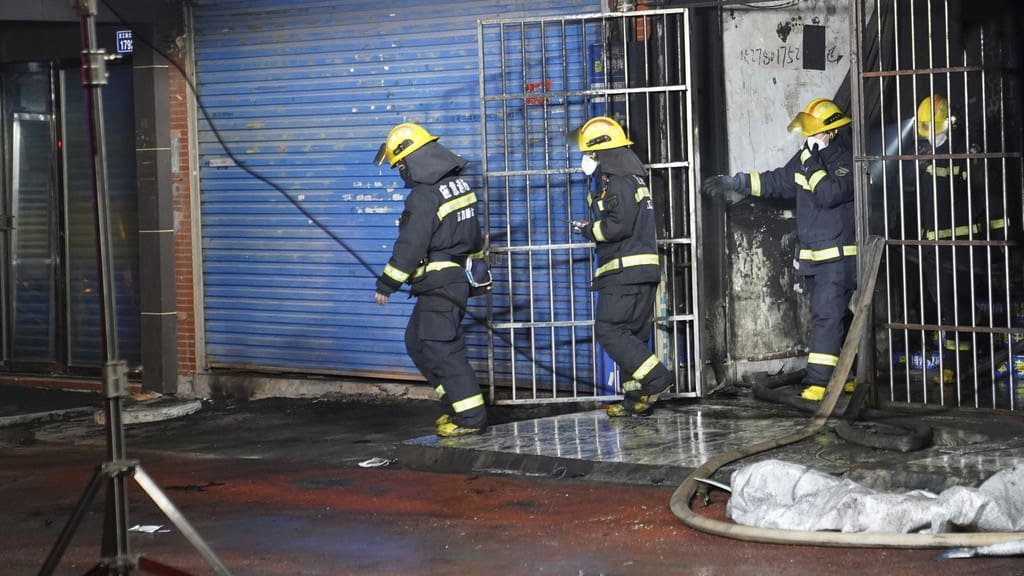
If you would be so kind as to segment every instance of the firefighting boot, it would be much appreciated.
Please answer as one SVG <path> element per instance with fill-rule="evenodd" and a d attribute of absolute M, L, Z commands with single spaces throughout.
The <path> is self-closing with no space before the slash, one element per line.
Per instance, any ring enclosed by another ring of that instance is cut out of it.
<path fill-rule="evenodd" d="M 609 417 L 622 417 L 645 416 L 650 414 L 651 410 L 651 405 L 627 396 L 622 402 L 608 406 L 606 412 Z"/>
<path fill-rule="evenodd" d="M 625 394 L 623 402 L 609 406 L 606 411 L 609 417 L 620 417 L 649 415 L 652 407 L 662 393 L 669 389 L 675 382 L 674 373 L 670 370 L 663 378 L 651 382 L 642 386 L 639 391 L 632 391 Z"/>
<path fill-rule="evenodd" d="M 947 368 L 942 369 L 941 381 L 939 374 L 933 374 L 931 377 L 931 382 L 934 384 L 938 384 L 949 385 L 955 382 L 956 378 L 956 375 L 953 369 Z"/>
<path fill-rule="evenodd" d="M 651 406 L 650 405 L 639 401 L 639 392 L 627 392 L 622 402 L 610 405 L 606 410 L 608 417 L 628 417 L 649 415 Z"/>
<path fill-rule="evenodd" d="M 801 393 L 801 398 L 814 401 L 820 401 L 824 398 L 826 391 L 826 387 L 824 386 L 811 384 L 805 387 Z M 843 389 L 844 393 L 851 393 L 856 389 L 856 384 L 854 380 L 849 380 L 844 385 Z"/>
<path fill-rule="evenodd" d="M 801 398 L 813 401 L 821 401 L 825 395 L 826 387 L 819 385 L 807 385 L 800 394 Z"/>
<path fill-rule="evenodd" d="M 436 435 L 440 437 L 455 437 L 481 433 L 485 429 L 482 427 L 466 427 L 458 425 L 453 421 L 449 420 L 437 425 L 436 430 Z"/>
<path fill-rule="evenodd" d="M 670 370 L 661 378 L 645 384 L 641 387 L 640 392 L 641 395 L 639 399 L 640 403 L 647 404 L 648 406 L 652 405 L 658 400 L 659 396 L 669 389 L 675 382 L 675 373 Z"/>

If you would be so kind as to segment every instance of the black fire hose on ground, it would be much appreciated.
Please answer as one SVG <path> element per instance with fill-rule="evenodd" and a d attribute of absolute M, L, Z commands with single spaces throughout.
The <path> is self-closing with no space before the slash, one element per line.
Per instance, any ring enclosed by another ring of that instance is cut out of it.
<path fill-rule="evenodd" d="M 835 427 L 836 434 L 849 442 L 868 447 L 905 453 L 925 448 L 931 444 L 933 437 L 933 431 L 931 427 L 917 420 L 910 418 L 903 418 L 887 412 L 862 408 L 868 392 L 866 387 L 857 387 Z M 796 408 L 805 412 L 814 413 L 818 408 L 820 402 L 801 398 L 787 381 L 778 386 L 780 379 L 773 381 L 751 383 L 754 396 L 759 399 Z"/>
<path fill-rule="evenodd" d="M 866 387 L 858 387 L 854 392 L 841 417 L 835 424 L 834 430 L 838 436 L 849 442 L 863 446 L 905 453 L 922 449 L 931 445 L 934 433 L 931 427 L 914 418 L 902 417 L 887 411 L 864 408 L 868 390 Z M 815 412 L 819 402 L 801 398 L 790 386 L 800 385 L 804 370 L 788 374 L 775 374 L 747 379 L 755 398 L 796 408 L 809 413 Z M 960 382 L 969 381 L 977 373 L 993 373 L 993 368 L 1007 362 L 1010 357 L 1024 353 L 1024 341 L 1019 341 L 1007 347 L 1002 347 L 987 357 L 983 357 L 972 369 L 961 373 Z"/>
<path fill-rule="evenodd" d="M 931 427 L 915 419 L 899 417 L 890 413 L 864 408 L 868 390 L 866 386 L 859 386 L 853 393 L 843 412 L 841 419 L 835 425 L 835 433 L 846 441 L 863 446 L 905 453 L 925 448 L 931 444 L 934 435 Z M 772 403 L 789 406 L 808 413 L 817 412 L 819 401 L 802 398 L 796 388 L 806 386 L 803 382 L 805 369 L 789 373 L 744 376 L 744 381 L 750 385 L 754 398 Z"/>
<path fill-rule="evenodd" d="M 904 418 L 881 411 L 864 408 L 868 393 L 868 385 L 856 388 L 840 419 L 836 422 L 835 431 L 838 436 L 848 441 L 859 445 L 905 453 L 923 449 L 931 445 L 933 438 L 933 429 L 919 420 L 912 418 Z"/>
<path fill-rule="evenodd" d="M 698 487 L 698 478 L 710 478 L 723 466 L 746 457 L 797 442 L 815 435 L 826 425 L 842 391 L 859 346 L 860 337 L 865 328 L 884 243 L 880 237 L 870 237 L 866 244 L 865 284 L 859 292 L 851 329 L 840 353 L 839 361 L 827 386 L 825 395 L 811 421 L 800 430 L 782 437 L 737 449 L 708 460 L 691 473 L 675 491 L 670 499 L 670 509 L 686 526 L 708 533 L 744 541 L 822 546 L 900 548 L 959 547 L 979 547 L 1021 540 L 1023 534 L 1010 532 L 914 534 L 883 532 L 845 533 L 771 529 L 741 525 L 700 516 L 692 510 L 690 504 Z"/>

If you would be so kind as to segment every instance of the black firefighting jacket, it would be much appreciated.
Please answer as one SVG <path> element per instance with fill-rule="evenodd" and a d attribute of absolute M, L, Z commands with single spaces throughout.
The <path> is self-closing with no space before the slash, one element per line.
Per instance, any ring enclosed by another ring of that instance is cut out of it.
<path fill-rule="evenodd" d="M 1010 224 L 1003 213 L 1002 200 L 995 191 L 994 198 L 987 198 L 984 180 L 984 166 L 980 161 L 961 158 L 941 159 L 922 158 L 917 164 L 917 184 L 921 213 L 921 240 L 934 241 L 980 239 L 1003 239 Z M 933 151 L 931 143 L 926 140 L 918 140 L 918 155 L 946 155 L 952 152 L 949 140 Z M 969 151 L 974 154 L 979 151 L 972 147 Z"/>
<path fill-rule="evenodd" d="M 609 285 L 656 283 L 660 282 L 660 273 L 655 220 L 651 194 L 644 178 L 646 170 L 637 156 L 629 149 L 624 147 L 597 151 L 600 172 L 598 193 L 587 194 L 593 219 L 582 231 L 583 236 L 596 243 L 598 266 L 591 287 L 596 290 Z"/>
<path fill-rule="evenodd" d="M 849 138 L 841 131 L 830 145 L 814 154 L 804 145 L 783 167 L 764 172 L 750 173 L 750 194 L 758 197 L 795 199 L 799 271 L 802 275 L 814 275 L 821 266 L 841 262 L 855 270 L 857 248 L 856 243 L 854 198 L 853 159 Z"/>
<path fill-rule="evenodd" d="M 408 170 L 403 171 L 403 177 L 410 188 L 399 223 L 399 234 L 388 262 L 376 283 L 376 291 L 389 296 L 407 282 L 411 285 L 411 292 L 416 295 L 444 285 L 467 281 L 463 265 L 467 255 L 478 253 L 483 249 L 483 239 L 477 215 L 477 197 L 467 182 L 459 174 L 468 163 L 436 141 L 426 144 L 403 159 Z"/>
<path fill-rule="evenodd" d="M 966 162 L 962 159 L 944 160 L 922 159 L 918 164 L 918 186 L 921 211 L 921 240 L 965 240 L 979 232 L 973 217 L 968 191 L 968 172 Z M 935 150 L 927 140 L 918 140 L 918 153 L 923 155 L 938 154 L 950 154 L 950 147 L 948 141 Z"/>

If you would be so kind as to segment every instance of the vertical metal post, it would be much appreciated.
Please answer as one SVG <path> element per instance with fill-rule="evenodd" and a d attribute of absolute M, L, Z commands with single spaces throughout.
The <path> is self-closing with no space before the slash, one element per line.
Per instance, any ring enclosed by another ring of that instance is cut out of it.
<path fill-rule="evenodd" d="M 121 405 L 125 390 L 125 365 L 119 358 L 114 291 L 113 261 L 110 252 L 109 199 L 105 149 L 105 136 L 103 118 L 102 89 L 107 83 L 106 56 L 104 51 L 97 47 L 95 24 L 97 0 L 74 0 L 74 6 L 80 17 L 80 34 L 83 48 L 81 54 L 81 77 L 86 103 L 91 158 L 94 219 L 98 266 L 102 345 L 104 352 L 104 384 L 106 403 L 108 457 L 111 463 L 125 460 L 123 425 L 121 419 Z M 109 483 L 102 556 L 122 559 L 130 555 L 127 532 L 128 516 L 125 478 L 119 474 L 112 477 Z M 122 562 L 115 562 L 117 573 L 128 573 L 131 568 Z"/>
<path fill-rule="evenodd" d="M 100 298 L 102 309 L 102 335 L 106 361 L 110 362 L 117 359 L 119 355 L 116 327 L 116 313 L 113 286 L 113 273 L 110 253 L 109 201 L 105 149 L 105 137 L 103 119 L 102 87 L 107 84 L 106 56 L 102 49 L 97 48 L 95 28 L 96 0 L 74 0 L 76 9 L 80 15 L 80 29 L 83 47 L 81 54 L 81 71 L 86 105 L 93 173 L 93 196 L 97 245 Z"/>
<path fill-rule="evenodd" d="M 72 6 L 80 16 L 82 79 L 85 97 L 92 162 L 92 186 L 102 324 L 101 331 L 105 360 L 103 367 L 108 460 L 98 469 L 40 571 L 41 576 L 52 574 L 103 478 L 108 479 L 108 485 L 101 550 L 101 561 L 87 574 L 129 575 L 140 561 L 130 554 L 128 531 L 128 504 L 126 486 L 128 477 L 137 474 L 137 479 L 156 504 L 160 507 L 214 568 L 217 574 L 230 576 L 229 572 L 172 504 L 135 462 L 126 460 L 122 399 L 126 395 L 127 373 L 125 361 L 119 359 L 117 340 L 113 264 L 110 251 L 111 245 L 102 98 L 102 88 L 107 82 L 105 51 L 97 47 L 95 25 L 97 0 L 72 0 Z M 143 570 L 159 574 L 187 574 L 151 560 L 143 560 Z"/>
<path fill-rule="evenodd" d="M 488 293 L 487 298 L 486 323 L 487 329 L 487 363 L 488 403 L 493 404 L 495 400 L 494 355 L 494 345 L 492 304 L 493 294 Z M 490 241 L 490 192 L 488 179 L 484 176 L 481 193 L 483 197 L 483 226 L 485 244 L 489 249 Z M 480 86 L 484 86 L 485 74 L 485 65 L 483 27 L 482 22 L 478 20 L 477 24 L 478 38 L 477 42 L 478 54 L 478 81 Z M 481 135 L 481 142 L 487 142 L 487 101 L 482 97 L 480 101 Z M 488 159 L 485 152 L 481 157 L 482 172 L 485 176 L 488 172 Z M 491 261 L 492 268 L 495 262 Z"/>
<path fill-rule="evenodd" d="M 863 99 L 863 78 L 861 74 L 861 48 L 863 36 L 863 19 L 862 0 L 850 0 L 849 6 L 850 20 L 850 99 L 854 121 L 851 125 L 854 153 L 858 160 L 855 164 L 854 180 L 856 237 L 858 246 L 865 247 L 868 236 L 869 208 L 870 207 L 868 177 L 870 166 L 863 159 L 866 148 L 864 134 L 864 128 L 867 121 Z M 863 332 L 858 355 L 857 382 L 874 390 L 875 356 L 873 317 L 873 312 L 870 307 L 867 312 L 869 321 L 867 329 Z M 864 267 L 864 258 L 858 258 L 858 286 L 864 286 L 868 284 Z"/>

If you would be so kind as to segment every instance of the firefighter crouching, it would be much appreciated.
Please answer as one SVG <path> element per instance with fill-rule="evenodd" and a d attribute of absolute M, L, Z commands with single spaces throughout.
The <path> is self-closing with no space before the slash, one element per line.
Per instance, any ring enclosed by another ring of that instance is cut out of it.
<path fill-rule="evenodd" d="M 573 231 L 596 243 L 598 265 L 591 288 L 599 293 L 594 328 L 596 340 L 623 371 L 624 401 L 609 406 L 606 413 L 612 417 L 647 415 L 658 396 L 674 384 L 674 375 L 648 347 L 654 316 L 655 293 L 661 278 L 652 198 L 644 177 L 647 171 L 635 153 L 627 147 L 633 144 L 616 121 L 608 117 L 595 117 L 584 124 L 578 132 L 578 145 L 583 154 L 580 166 L 587 175 L 597 174 L 599 184 L 597 194 L 589 193 L 587 198 L 593 219 L 572 221 Z"/>
<path fill-rule="evenodd" d="M 399 223 L 399 233 L 389 260 L 376 282 L 375 302 L 384 306 L 392 294 L 407 282 L 417 299 L 405 332 L 406 349 L 416 367 L 437 393 L 446 410 L 436 421 L 436 434 L 444 438 L 482 432 L 488 423 L 485 402 L 466 354 L 466 345 L 462 324 L 470 291 L 464 266 L 467 256 L 482 251 L 484 243 L 477 215 L 477 198 L 467 182 L 459 175 L 468 162 L 441 145 L 437 138 L 416 123 L 401 123 L 391 130 L 375 161 L 379 166 L 385 159 L 397 169 L 409 191 Z"/>
<path fill-rule="evenodd" d="M 852 122 L 831 99 L 819 98 L 810 102 L 789 124 L 789 131 L 800 131 L 806 139 L 798 152 L 782 167 L 767 171 L 714 176 L 704 181 L 701 191 L 708 196 L 722 196 L 728 190 L 756 197 L 795 199 L 798 249 L 797 265 L 799 274 L 803 276 L 811 297 L 812 331 L 802 398 L 820 400 L 836 365 L 845 335 L 849 301 L 856 286 L 856 247 L 852 148 L 848 132 L 840 129 Z"/>

